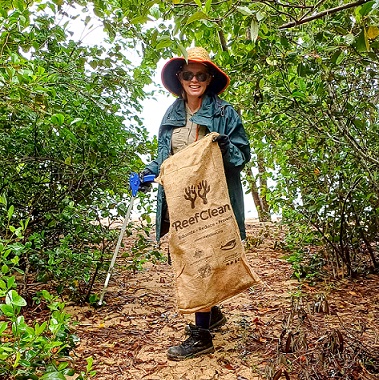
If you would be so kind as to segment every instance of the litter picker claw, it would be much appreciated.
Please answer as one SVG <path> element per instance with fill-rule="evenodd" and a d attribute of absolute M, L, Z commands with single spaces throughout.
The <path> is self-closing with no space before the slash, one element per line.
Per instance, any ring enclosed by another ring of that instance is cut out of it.
<path fill-rule="evenodd" d="M 122 241 L 126 228 L 129 222 L 131 212 L 133 208 L 134 201 L 141 183 L 150 183 L 154 182 L 155 176 L 154 174 L 145 175 L 142 179 L 137 173 L 131 173 L 129 181 L 129 185 L 131 190 L 131 194 L 132 194 L 129 206 L 126 213 L 122 227 L 120 232 L 115 250 L 109 267 L 103 289 L 101 293 L 98 305 L 101 306 L 103 302 L 104 297 L 110 278 L 112 274 L 115 263 Z"/>

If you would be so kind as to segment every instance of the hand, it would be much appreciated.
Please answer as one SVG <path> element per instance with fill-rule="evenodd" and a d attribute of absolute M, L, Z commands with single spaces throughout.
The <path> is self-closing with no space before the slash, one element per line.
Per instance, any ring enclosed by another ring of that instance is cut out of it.
<path fill-rule="evenodd" d="M 144 182 L 144 177 L 147 175 L 152 174 L 151 170 L 145 169 L 140 173 L 139 172 L 140 184 L 138 190 L 139 191 L 143 193 L 146 193 L 150 191 L 152 186 L 151 182 Z"/>
<path fill-rule="evenodd" d="M 220 134 L 212 140 L 215 142 L 217 142 L 220 148 L 221 152 L 223 156 L 228 152 L 230 144 L 230 140 L 228 136 L 224 134 Z"/>

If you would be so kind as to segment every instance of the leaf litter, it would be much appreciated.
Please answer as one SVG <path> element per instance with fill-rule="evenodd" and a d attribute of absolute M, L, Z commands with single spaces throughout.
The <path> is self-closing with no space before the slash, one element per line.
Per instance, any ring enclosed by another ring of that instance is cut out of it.
<path fill-rule="evenodd" d="M 193 315 L 180 315 L 176 309 L 172 268 L 165 262 L 145 264 L 142 271 L 136 272 L 123 269 L 123 261 L 128 259 L 120 256 L 105 297 L 105 304 L 99 308 L 74 306 L 67 306 L 66 310 L 76 323 L 74 329 L 81 343 L 71 352 L 76 368 L 84 370 L 87 357 L 93 356 L 97 380 L 204 380 L 221 379 L 225 380 L 292 379 L 379 379 L 379 275 L 369 274 L 365 278 L 332 280 L 317 283 L 312 286 L 294 279 L 290 264 L 283 259 L 284 253 L 278 247 L 283 234 L 279 224 L 248 221 L 247 226 L 247 258 L 263 282 L 222 303 L 221 307 L 229 322 L 214 333 L 215 353 L 179 362 L 167 361 L 166 351 L 169 346 L 178 344 L 185 339 L 184 327 L 193 320 Z M 125 238 L 123 250 L 127 251 L 133 243 L 133 236 Z M 167 250 L 167 240 L 161 246 L 163 251 Z"/>

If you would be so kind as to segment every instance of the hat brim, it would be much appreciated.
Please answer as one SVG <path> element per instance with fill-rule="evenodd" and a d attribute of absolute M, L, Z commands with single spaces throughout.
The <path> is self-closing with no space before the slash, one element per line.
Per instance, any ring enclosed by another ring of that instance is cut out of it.
<path fill-rule="evenodd" d="M 181 96 L 183 89 L 179 79 L 176 74 L 187 61 L 183 58 L 171 58 L 163 67 L 161 73 L 161 79 L 164 86 L 168 91 L 177 96 Z M 213 63 L 209 61 L 191 59 L 187 62 L 195 62 L 204 64 L 211 68 L 213 76 L 211 83 L 208 86 L 208 90 L 213 93 L 218 94 L 222 93 L 228 86 L 230 82 L 230 79 L 226 73 L 225 73 L 218 67 Z"/>

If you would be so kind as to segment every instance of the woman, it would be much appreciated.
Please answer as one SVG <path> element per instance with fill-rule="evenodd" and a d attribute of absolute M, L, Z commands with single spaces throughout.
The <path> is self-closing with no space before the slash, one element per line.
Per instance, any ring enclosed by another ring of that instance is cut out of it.
<path fill-rule="evenodd" d="M 239 227 L 241 239 L 245 239 L 243 190 L 240 178 L 240 173 L 244 166 L 250 159 L 250 147 L 240 117 L 230 104 L 220 99 L 218 95 L 226 89 L 230 82 L 229 77 L 215 64 L 211 60 L 206 50 L 197 46 L 187 50 L 187 61 L 184 57 L 173 58 L 164 65 L 161 75 L 163 84 L 167 90 L 178 97 L 166 112 L 161 123 L 158 135 L 158 157 L 147 166 L 142 174 L 153 174 L 158 175 L 163 161 L 193 142 L 203 137 L 210 132 L 216 132 L 220 134 L 216 139 L 222 153 L 225 172 L 231 204 Z M 217 305 L 210 309 L 206 309 L 195 313 L 195 325 L 190 324 L 186 329 L 190 336 L 183 343 L 177 346 L 170 347 L 167 353 L 169 359 L 180 360 L 214 351 L 210 330 L 217 328 L 226 323 L 226 319 Z M 156 224 L 156 235 L 158 240 L 168 232 L 169 225 L 167 205 L 163 188 L 159 185 Z"/>

